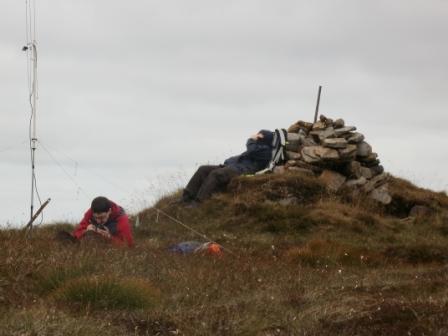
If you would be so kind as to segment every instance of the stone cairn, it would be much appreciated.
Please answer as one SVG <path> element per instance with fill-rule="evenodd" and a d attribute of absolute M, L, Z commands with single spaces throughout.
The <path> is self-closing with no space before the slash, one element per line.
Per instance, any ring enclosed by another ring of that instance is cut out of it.
<path fill-rule="evenodd" d="M 380 163 L 377 153 L 373 152 L 371 147 L 364 139 L 364 135 L 356 131 L 356 126 L 346 126 L 343 119 L 332 120 L 320 114 L 320 120 L 314 123 L 299 121 L 289 127 L 287 136 L 286 155 L 286 164 L 275 168 L 274 173 L 281 173 L 285 171 L 296 171 L 317 176 L 326 184 L 329 190 L 335 192 L 343 188 L 351 189 L 354 196 L 365 194 L 377 201 L 388 205 L 391 201 L 391 197 L 388 192 L 388 187 L 387 183 L 388 177 Z"/>

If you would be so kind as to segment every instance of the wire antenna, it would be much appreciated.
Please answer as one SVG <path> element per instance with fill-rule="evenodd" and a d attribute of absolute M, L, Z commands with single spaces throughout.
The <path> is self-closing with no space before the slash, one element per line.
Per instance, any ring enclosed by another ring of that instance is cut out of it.
<path fill-rule="evenodd" d="M 37 59 L 38 61 L 36 34 L 36 7 L 35 0 L 26 0 L 26 45 L 21 49 L 26 52 L 27 60 L 28 86 L 29 92 L 29 101 L 31 113 L 30 112 L 29 131 L 30 154 L 31 164 L 31 195 L 30 218 L 31 224 L 28 226 L 31 233 L 32 229 L 32 220 L 35 215 L 34 212 L 34 199 L 36 194 L 41 206 L 42 204 L 38 191 L 35 172 L 35 155 L 37 147 L 36 117 L 37 113 L 38 88 L 37 73 Z"/>

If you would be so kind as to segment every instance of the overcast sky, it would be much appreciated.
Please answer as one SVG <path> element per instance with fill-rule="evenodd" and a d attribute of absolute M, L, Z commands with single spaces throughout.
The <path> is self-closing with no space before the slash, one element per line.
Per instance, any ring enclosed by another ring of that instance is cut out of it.
<path fill-rule="evenodd" d="M 94 196 L 105 195 L 133 212 L 151 204 L 158 197 L 183 185 L 200 163 L 221 163 L 226 157 L 243 152 L 246 138 L 261 128 L 286 128 L 297 120 L 312 121 L 318 85 L 322 85 L 321 112 L 331 118 L 341 118 L 364 134 L 388 172 L 406 178 L 419 185 L 439 191 L 448 189 L 448 42 L 448 0 L 333 0 L 315 1 L 283 0 L 217 0 L 161 1 L 67 0 L 61 1 L 37 0 L 36 6 L 39 94 L 37 117 L 38 148 L 36 152 L 37 185 L 42 201 L 53 198 L 45 212 L 45 223 L 60 220 L 78 221 Z M 29 109 L 26 54 L 20 50 L 26 42 L 25 27 L 25 1 L 2 0 L 0 6 L 0 225 L 23 225 L 29 218 L 31 173 L 28 144 Z"/>

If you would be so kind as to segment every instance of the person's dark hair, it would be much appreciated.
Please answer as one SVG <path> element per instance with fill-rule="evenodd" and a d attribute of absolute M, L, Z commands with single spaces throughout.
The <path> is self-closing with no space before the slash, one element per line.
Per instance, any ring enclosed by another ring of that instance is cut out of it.
<path fill-rule="evenodd" d="M 106 197 L 100 196 L 94 199 L 91 204 L 91 208 L 93 213 L 101 213 L 109 211 L 110 207 L 111 209 L 111 204 L 109 200 Z"/>

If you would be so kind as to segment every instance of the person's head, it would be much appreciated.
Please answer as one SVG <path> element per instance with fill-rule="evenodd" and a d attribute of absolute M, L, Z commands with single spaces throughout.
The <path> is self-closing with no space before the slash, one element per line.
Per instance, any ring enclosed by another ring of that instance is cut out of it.
<path fill-rule="evenodd" d="M 100 196 L 94 199 L 91 204 L 91 209 L 93 214 L 93 218 L 97 224 L 102 225 L 104 225 L 108 220 L 111 213 L 111 203 L 106 197 Z"/>
<path fill-rule="evenodd" d="M 258 137 L 258 141 L 264 144 L 268 145 L 272 145 L 273 137 L 273 132 L 269 130 L 262 129 L 257 133 L 261 136 Z"/>

